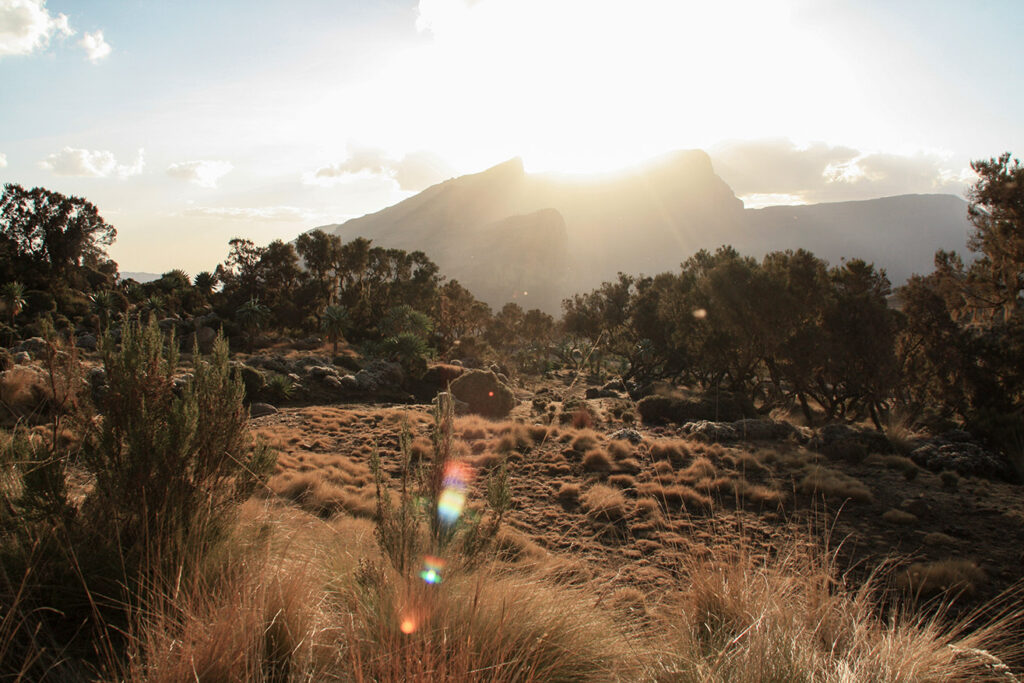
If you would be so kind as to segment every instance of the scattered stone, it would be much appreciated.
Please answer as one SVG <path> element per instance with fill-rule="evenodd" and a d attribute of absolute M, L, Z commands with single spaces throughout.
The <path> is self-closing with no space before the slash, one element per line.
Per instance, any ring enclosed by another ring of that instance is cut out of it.
<path fill-rule="evenodd" d="M 95 351 L 98 347 L 98 340 L 94 335 L 87 333 L 77 337 L 76 342 L 76 346 L 80 349 L 87 351 Z"/>
<path fill-rule="evenodd" d="M 1014 475 L 1013 468 L 1004 456 L 988 450 L 978 443 L 963 440 L 963 435 L 970 435 L 960 430 L 955 430 L 927 440 L 926 444 L 914 450 L 910 456 L 914 463 L 933 472 L 952 471 L 960 475 L 1012 481 Z"/>
<path fill-rule="evenodd" d="M 686 423 L 683 427 L 683 431 L 693 437 L 703 441 L 714 442 L 729 442 L 736 441 L 740 438 L 737 430 L 733 428 L 731 424 L 723 422 L 715 422 L 704 420 Z"/>
<path fill-rule="evenodd" d="M 370 393 L 391 393 L 399 390 L 404 382 L 404 373 L 400 364 L 379 360 L 373 360 L 367 366 L 354 375 L 356 381 L 360 390 Z"/>
<path fill-rule="evenodd" d="M 496 374 L 490 371 L 478 370 L 470 370 L 451 382 L 450 390 L 455 397 L 468 404 L 470 412 L 489 417 L 505 417 L 517 403 L 515 396 L 511 388 L 506 384 L 502 383 Z"/>
<path fill-rule="evenodd" d="M 47 341 L 40 337 L 32 337 L 21 342 L 12 349 L 15 353 L 26 352 L 30 354 L 34 357 L 40 357 L 45 354 L 48 347 Z"/>
<path fill-rule="evenodd" d="M 267 403 L 257 402 L 251 404 L 250 409 L 250 418 L 256 418 L 268 415 L 276 414 L 279 410 L 275 407 Z"/>
<path fill-rule="evenodd" d="M 624 440 L 636 445 L 643 441 L 643 437 L 636 429 L 625 428 L 615 431 L 609 435 L 610 440 Z"/>

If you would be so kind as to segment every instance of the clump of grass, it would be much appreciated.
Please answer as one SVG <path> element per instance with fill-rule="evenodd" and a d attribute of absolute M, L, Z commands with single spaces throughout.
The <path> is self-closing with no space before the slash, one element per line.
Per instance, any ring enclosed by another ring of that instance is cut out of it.
<path fill-rule="evenodd" d="M 588 429 L 593 427 L 594 423 L 594 418 L 590 411 L 585 408 L 579 408 L 572 413 L 570 422 L 575 429 Z"/>
<path fill-rule="evenodd" d="M 594 448 L 587 451 L 583 457 L 582 464 L 584 471 L 589 472 L 608 474 L 613 468 L 613 463 L 606 452 L 599 448 Z"/>
<path fill-rule="evenodd" d="M 572 506 L 578 504 L 581 488 L 579 484 L 567 482 L 562 482 L 559 487 L 555 495 L 559 502 L 564 506 Z"/>
<path fill-rule="evenodd" d="M 582 453 L 597 447 L 600 443 L 600 437 L 595 431 L 588 429 L 580 431 L 571 441 L 571 447 L 576 451 Z"/>
<path fill-rule="evenodd" d="M 716 477 L 718 473 L 717 469 L 707 457 L 698 457 L 685 469 L 678 473 L 678 479 L 681 483 L 692 484 L 702 479 L 710 479 Z"/>
<path fill-rule="evenodd" d="M 608 482 L 609 485 L 627 489 L 635 488 L 636 484 L 636 480 L 633 476 L 624 474 L 617 474 L 609 477 Z"/>
<path fill-rule="evenodd" d="M 668 510 L 684 508 L 690 510 L 707 509 L 711 507 L 711 499 L 688 486 L 681 484 L 663 485 L 656 482 L 646 482 L 638 484 L 637 489 L 638 495 L 651 498 L 662 503 Z"/>
<path fill-rule="evenodd" d="M 916 524 L 919 521 L 916 515 L 908 512 L 896 509 L 890 509 L 881 516 L 883 520 L 890 524 L 902 526 L 908 526 Z"/>
<path fill-rule="evenodd" d="M 1004 680 L 1009 670 L 998 658 L 1020 652 L 1012 637 L 1012 624 L 1020 622 L 1022 613 L 1018 608 L 1005 618 L 982 628 L 968 620 L 944 628 L 940 616 L 924 619 L 900 610 L 890 618 L 880 618 L 876 611 L 876 579 L 872 578 L 855 590 L 845 584 L 838 570 L 835 552 L 809 542 L 796 533 L 785 533 L 774 546 L 763 551 L 746 539 L 732 537 L 729 544 L 713 548 L 708 556 L 684 555 L 680 595 L 657 613 L 668 635 L 659 644 L 658 680 L 723 682 L 732 681 L 890 681 L 906 683 L 927 680 Z"/>
<path fill-rule="evenodd" d="M 900 472 L 908 481 L 916 478 L 920 471 L 919 467 L 909 458 L 901 455 L 887 454 L 871 454 L 866 458 L 865 462 L 871 464 L 880 466 Z"/>
<path fill-rule="evenodd" d="M 961 479 L 959 475 L 955 471 L 949 470 L 943 470 L 940 474 L 940 480 L 944 488 L 954 491 L 958 490 Z"/>
<path fill-rule="evenodd" d="M 621 461 L 633 458 L 636 451 L 630 442 L 619 439 L 614 439 L 608 445 L 608 453 L 617 461 Z"/>
<path fill-rule="evenodd" d="M 835 470 L 816 465 L 806 467 L 806 473 L 796 489 L 801 493 L 812 495 L 817 495 L 844 500 L 848 499 L 864 503 L 873 501 L 873 496 L 870 490 L 859 480 Z"/>
<path fill-rule="evenodd" d="M 986 578 L 985 572 L 973 561 L 961 559 L 949 559 L 930 563 L 914 563 L 896 576 L 896 585 L 906 592 L 924 598 L 934 597 L 939 594 L 948 593 L 957 596 L 961 594 L 974 595 Z"/>
<path fill-rule="evenodd" d="M 628 513 L 628 501 L 620 490 L 603 484 L 595 484 L 583 494 L 581 500 L 583 507 L 586 511 L 589 518 L 595 521 L 614 523 L 624 520 Z"/>
<path fill-rule="evenodd" d="M 693 456 L 692 449 L 693 445 L 691 442 L 681 439 L 661 439 L 652 442 L 650 448 L 651 457 L 658 461 L 667 461 L 677 466 L 684 464 L 690 460 Z"/>

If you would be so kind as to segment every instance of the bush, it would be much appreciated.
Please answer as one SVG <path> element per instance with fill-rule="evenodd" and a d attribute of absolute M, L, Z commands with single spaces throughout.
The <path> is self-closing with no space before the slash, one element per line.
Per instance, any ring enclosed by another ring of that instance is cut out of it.
<path fill-rule="evenodd" d="M 177 562 L 188 548 L 202 548 L 216 537 L 238 502 L 245 500 L 273 466 L 274 458 L 265 446 L 254 445 L 248 431 L 242 380 L 229 367 L 227 342 L 219 336 L 210 361 L 196 360 L 193 380 L 176 393 L 173 380 L 177 359 L 173 337 L 167 345 L 157 325 L 152 321 L 145 328 L 137 323 L 125 326 L 119 351 L 109 337 L 104 340 L 103 355 L 108 387 L 103 402 L 104 421 L 99 435 L 83 453 L 83 462 L 97 480 L 89 507 L 98 524 L 101 520 L 111 541 L 116 541 L 128 568 L 142 562 L 145 555 Z"/>

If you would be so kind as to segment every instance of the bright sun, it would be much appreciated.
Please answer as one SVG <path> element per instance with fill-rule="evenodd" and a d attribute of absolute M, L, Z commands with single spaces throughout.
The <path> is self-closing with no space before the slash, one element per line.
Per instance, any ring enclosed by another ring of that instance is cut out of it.
<path fill-rule="evenodd" d="M 445 149 L 456 167 L 479 168 L 507 157 L 521 156 L 531 171 L 595 172 L 611 170 L 672 149 L 705 146 L 725 138 L 765 136 L 782 129 L 802 129 L 809 138 L 825 136 L 824 122 L 858 114 L 855 105 L 841 112 L 823 109 L 837 95 L 828 91 L 844 68 L 810 32 L 800 27 L 784 4 L 750 0 L 717 3 L 643 0 L 626 5 L 598 0 L 495 0 L 468 4 L 459 0 L 436 0 L 421 5 L 421 43 L 396 57 L 389 68 L 345 98 L 377 102 L 371 117 L 342 106 L 350 135 L 388 141 L 395 148 Z M 750 101 L 764 104 L 751 112 Z M 734 20 L 741 11 L 745 21 Z"/>

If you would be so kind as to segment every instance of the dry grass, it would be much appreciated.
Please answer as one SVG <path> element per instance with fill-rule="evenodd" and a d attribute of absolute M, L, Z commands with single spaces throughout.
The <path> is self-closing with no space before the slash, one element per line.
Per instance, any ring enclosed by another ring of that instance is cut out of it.
<path fill-rule="evenodd" d="M 609 477 L 608 482 L 609 485 L 627 489 L 635 488 L 637 483 L 635 478 L 633 476 L 625 474 L 617 474 Z"/>
<path fill-rule="evenodd" d="M 685 469 L 679 472 L 677 478 L 680 483 L 693 484 L 699 480 L 715 478 L 719 472 L 710 460 L 705 457 L 700 457 L 695 460 Z"/>
<path fill-rule="evenodd" d="M 589 472 L 606 474 L 612 470 L 613 466 L 613 462 L 605 451 L 597 447 L 586 452 L 583 457 L 582 464 L 584 471 Z"/>
<path fill-rule="evenodd" d="M 596 484 L 583 494 L 581 501 L 584 509 L 590 519 L 595 521 L 615 523 L 623 520 L 628 515 L 629 502 L 620 490 L 603 484 Z"/>
<path fill-rule="evenodd" d="M 570 421 L 573 427 L 577 429 L 592 428 L 594 424 L 594 419 L 591 413 L 584 408 L 580 408 L 572 413 Z"/>
<path fill-rule="evenodd" d="M 579 484 L 567 482 L 562 482 L 559 487 L 555 495 L 559 502 L 564 506 L 570 506 L 578 504 L 580 495 L 581 488 Z"/>
<path fill-rule="evenodd" d="M 897 575 L 896 580 L 897 586 L 906 592 L 924 598 L 933 597 L 942 593 L 974 595 L 979 587 L 987 578 L 984 572 L 974 561 L 959 559 L 949 559 L 930 563 L 915 563 Z"/>
<path fill-rule="evenodd" d="M 637 484 L 637 494 L 660 502 L 668 510 L 676 510 L 683 508 L 691 511 L 711 508 L 711 499 L 688 486 L 680 484 L 664 485 L 654 482 L 648 482 Z"/>
<path fill-rule="evenodd" d="M 616 439 L 609 442 L 608 447 L 608 453 L 617 461 L 621 461 L 633 458 L 636 454 L 636 450 L 630 442 L 623 440 Z"/>
<path fill-rule="evenodd" d="M 835 470 L 816 465 L 806 467 L 806 473 L 796 489 L 800 492 L 811 495 L 820 495 L 841 500 L 853 500 L 859 502 L 870 502 L 874 499 L 871 491 L 859 480 Z"/>
<path fill-rule="evenodd" d="M 937 617 L 922 620 L 901 612 L 889 620 L 876 617 L 872 581 L 854 591 L 841 582 L 833 553 L 790 535 L 767 553 L 759 553 L 741 538 L 730 538 L 731 542 L 712 551 L 710 558 L 685 560 L 680 595 L 659 610 L 668 636 L 661 642 L 658 680 L 705 682 L 804 681 L 849 681 L 896 682 L 977 680 L 988 681 L 1006 680 L 1007 669 L 996 656 L 1019 653 L 1019 645 L 1011 640 L 1009 626 L 1022 618 L 1019 609 L 1002 621 L 976 630 L 966 623 L 944 628 Z"/>
<path fill-rule="evenodd" d="M 915 524 L 919 521 L 917 516 L 908 512 L 896 509 L 891 509 L 882 514 L 882 519 L 887 523 L 900 526 L 910 526 Z"/>
<path fill-rule="evenodd" d="M 571 438 L 571 445 L 574 451 L 582 453 L 597 447 L 601 441 L 600 435 L 596 432 L 590 429 L 586 429 L 578 432 L 575 436 Z"/>
<path fill-rule="evenodd" d="M 659 461 L 666 461 L 671 463 L 676 466 L 680 466 L 692 459 L 694 443 L 683 439 L 662 439 L 651 442 L 650 447 L 650 454 L 653 459 Z"/>

